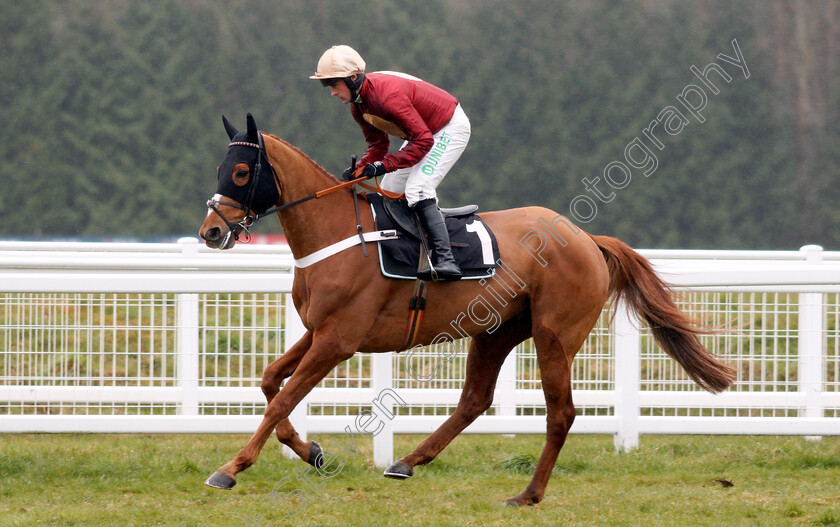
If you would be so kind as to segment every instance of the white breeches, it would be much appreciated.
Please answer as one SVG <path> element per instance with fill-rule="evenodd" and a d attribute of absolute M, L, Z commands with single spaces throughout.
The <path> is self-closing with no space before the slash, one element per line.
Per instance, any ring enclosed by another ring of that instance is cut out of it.
<path fill-rule="evenodd" d="M 414 206 L 417 202 L 427 199 L 437 199 L 436 188 L 465 150 L 471 134 L 471 126 L 468 118 L 459 104 L 456 108 L 452 118 L 444 127 L 433 136 L 435 141 L 430 151 L 415 165 L 388 173 L 383 177 L 381 185 L 384 190 L 397 193 L 405 193 L 406 199 L 410 206 Z M 401 148 L 407 147 L 407 141 Z"/>

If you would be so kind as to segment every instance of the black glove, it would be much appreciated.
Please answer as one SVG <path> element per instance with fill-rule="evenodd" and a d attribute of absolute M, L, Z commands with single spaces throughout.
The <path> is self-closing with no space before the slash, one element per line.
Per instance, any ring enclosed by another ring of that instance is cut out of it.
<path fill-rule="evenodd" d="M 375 162 L 364 165 L 364 167 L 357 168 L 353 174 L 356 177 L 364 176 L 367 179 L 383 175 L 387 172 L 384 163 L 381 161 L 375 161 Z"/>
<path fill-rule="evenodd" d="M 343 181 L 349 181 L 355 178 L 353 174 L 355 168 L 351 166 L 344 170 L 341 177 Z"/>

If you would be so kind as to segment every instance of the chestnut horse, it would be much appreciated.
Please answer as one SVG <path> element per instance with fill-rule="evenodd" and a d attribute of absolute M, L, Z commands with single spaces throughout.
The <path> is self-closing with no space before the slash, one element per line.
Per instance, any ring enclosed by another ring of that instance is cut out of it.
<path fill-rule="evenodd" d="M 534 504 L 543 499 L 549 477 L 575 417 L 571 385 L 571 363 L 610 298 L 621 299 L 651 327 L 656 341 L 703 388 L 714 393 L 724 390 L 734 381 L 734 369 L 719 362 L 697 339 L 703 331 L 691 323 L 673 302 L 669 290 L 644 258 L 618 239 L 587 234 L 553 211 L 535 206 L 479 214 L 497 237 L 501 268 L 493 279 L 429 283 L 425 316 L 417 340 L 419 346 L 452 338 L 453 328 L 470 337 L 465 383 L 456 410 L 434 433 L 386 470 L 387 476 L 408 478 L 413 474 L 413 467 L 431 462 L 451 441 L 491 405 L 497 376 L 508 353 L 518 344 L 533 337 L 547 409 L 546 442 L 530 484 L 521 493 L 505 501 L 510 505 Z M 287 418 L 292 410 L 332 369 L 358 352 L 375 353 L 402 349 L 413 282 L 386 278 L 379 270 L 377 243 L 367 243 L 368 258 L 358 246 L 346 249 L 307 266 L 295 268 L 292 294 L 293 302 L 307 331 L 302 338 L 264 370 L 261 387 L 268 402 L 263 420 L 245 447 L 205 482 L 210 486 L 229 489 L 235 485 L 237 474 L 253 464 L 272 432 L 303 459 L 317 467 L 324 460 L 317 442 L 302 442 Z M 352 183 L 342 184 L 298 149 L 274 136 L 260 132 L 249 113 L 246 131 L 239 132 L 224 118 L 231 142 L 218 172 L 218 188 L 199 233 L 208 247 L 227 249 L 260 217 L 276 212 L 296 261 L 348 238 L 358 237 Z M 474 299 L 489 296 L 493 285 L 499 319 L 491 326 L 484 316 L 474 316 Z M 375 231 L 373 217 L 364 194 L 358 194 L 363 231 Z"/>

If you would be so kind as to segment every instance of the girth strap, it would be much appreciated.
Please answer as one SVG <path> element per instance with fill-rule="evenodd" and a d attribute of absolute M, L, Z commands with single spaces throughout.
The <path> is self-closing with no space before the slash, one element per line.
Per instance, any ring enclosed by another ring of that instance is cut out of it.
<path fill-rule="evenodd" d="M 409 305 L 409 316 L 407 326 L 405 339 L 402 350 L 406 350 L 414 346 L 422 326 L 423 317 L 426 305 L 426 296 L 428 288 L 428 282 L 419 278 L 416 278 L 412 296 Z M 418 268 L 418 274 L 428 266 L 432 265 L 428 259 L 426 246 L 424 242 L 421 246 Z"/>
<path fill-rule="evenodd" d="M 414 346 L 422 325 L 423 317 L 426 305 L 427 282 L 423 280 L 417 279 L 409 306 L 409 315 L 405 339 L 402 350 L 406 350 Z"/>

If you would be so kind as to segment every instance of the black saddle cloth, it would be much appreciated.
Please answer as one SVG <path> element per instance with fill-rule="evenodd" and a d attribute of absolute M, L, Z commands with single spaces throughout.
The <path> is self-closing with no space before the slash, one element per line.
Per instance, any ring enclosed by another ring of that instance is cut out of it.
<path fill-rule="evenodd" d="M 378 194 L 367 194 L 374 216 L 377 230 L 397 229 L 401 234 L 400 238 L 379 243 L 380 266 L 384 275 L 393 278 L 415 280 L 420 256 L 420 226 L 414 218 L 414 214 L 405 202 L 386 200 Z M 490 277 L 495 274 L 496 263 L 500 258 L 497 242 L 493 233 L 475 212 L 478 207 L 462 207 L 458 209 L 443 209 L 453 254 L 466 279 L 477 279 Z"/>

